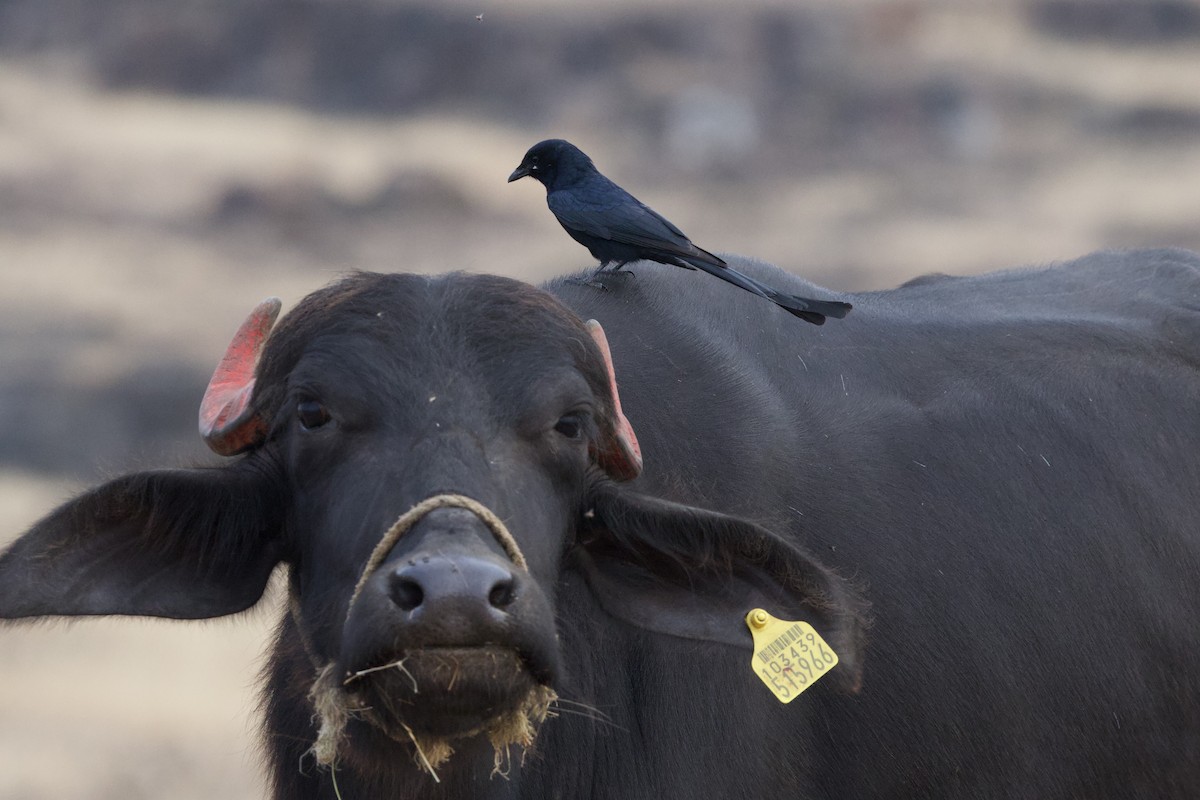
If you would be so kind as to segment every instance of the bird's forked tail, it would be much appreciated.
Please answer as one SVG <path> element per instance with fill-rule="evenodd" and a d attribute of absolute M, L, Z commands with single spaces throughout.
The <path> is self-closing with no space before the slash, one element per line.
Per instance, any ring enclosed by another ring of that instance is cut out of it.
<path fill-rule="evenodd" d="M 827 316 L 842 319 L 852 310 L 853 306 L 847 302 L 818 300 L 775 292 L 768 296 L 774 303 L 795 316 L 816 325 L 823 325 Z"/>

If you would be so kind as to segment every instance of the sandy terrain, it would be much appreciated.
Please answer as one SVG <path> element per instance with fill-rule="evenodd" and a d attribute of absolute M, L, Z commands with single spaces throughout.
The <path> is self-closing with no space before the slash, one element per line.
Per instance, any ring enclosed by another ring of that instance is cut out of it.
<path fill-rule="evenodd" d="M 853 67 L 883 93 L 943 75 L 962 90 L 939 123 L 918 135 L 907 106 L 864 132 L 854 148 L 796 151 L 794 168 L 759 164 L 757 158 L 787 159 L 787 147 L 767 140 L 734 154 L 748 176 L 720 179 L 627 142 L 622 108 L 608 108 L 612 126 L 582 98 L 548 126 L 445 107 L 411 114 L 328 113 L 272 100 L 176 95 L 100 85 L 63 53 L 0 54 L 0 405 L 10 424 L 0 435 L 0 545 L 72 493 L 127 469 L 211 460 L 194 435 L 195 409 L 206 375 L 244 314 L 263 296 L 280 295 L 286 306 L 346 270 L 491 271 L 534 281 L 590 262 L 547 213 L 539 186 L 503 182 L 528 145 L 550 133 L 585 143 L 601 168 L 671 218 L 706 248 L 760 256 L 838 290 L 881 288 L 926 271 L 962 273 L 1068 258 L 1103 247 L 1157 244 L 1200 247 L 1200 52 L 1195 39 L 1144 44 L 1050 37 L 1006 4 L 878 3 L 887 36 Z M 256 673 L 275 611 L 268 607 L 235 620 L 192 624 L 111 620 L 0 629 L 0 800 L 261 797 L 254 741 Z M 646 57 L 635 75 L 641 91 L 681 97 L 694 88 L 688 71 Z M 681 2 L 662 13 L 690 13 Z"/>

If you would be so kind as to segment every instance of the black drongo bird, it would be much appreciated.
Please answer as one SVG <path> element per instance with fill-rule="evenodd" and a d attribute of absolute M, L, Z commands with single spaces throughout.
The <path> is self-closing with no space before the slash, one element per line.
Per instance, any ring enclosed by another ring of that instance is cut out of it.
<path fill-rule="evenodd" d="M 772 301 L 792 314 L 814 324 L 821 325 L 827 316 L 843 318 L 853 307 L 845 302 L 817 300 L 781 293 L 729 267 L 721 258 L 698 247 L 674 225 L 600 173 L 587 155 L 566 140 L 552 139 L 538 143 L 528 150 L 521 163 L 508 178 L 509 183 L 530 175 L 546 186 L 548 207 L 571 237 L 587 248 L 601 263 L 600 271 L 617 271 L 626 264 L 638 260 L 649 260 L 694 270 L 699 269 L 752 293 Z"/>

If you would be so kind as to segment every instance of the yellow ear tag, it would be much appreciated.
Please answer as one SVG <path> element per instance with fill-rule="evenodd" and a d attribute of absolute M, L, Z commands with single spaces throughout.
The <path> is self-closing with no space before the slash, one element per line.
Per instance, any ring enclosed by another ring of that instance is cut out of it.
<path fill-rule="evenodd" d="M 838 663 L 838 656 L 813 627 L 805 622 L 780 620 L 762 609 L 754 609 L 747 614 L 745 620 L 753 636 L 754 652 L 750 667 L 783 704 L 789 703 L 812 685 Z"/>

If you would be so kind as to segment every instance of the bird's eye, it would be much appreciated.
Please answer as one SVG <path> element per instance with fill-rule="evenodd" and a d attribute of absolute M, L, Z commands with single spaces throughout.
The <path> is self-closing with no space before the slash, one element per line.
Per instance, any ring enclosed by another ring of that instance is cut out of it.
<path fill-rule="evenodd" d="M 559 419 L 554 428 L 557 433 L 569 439 L 575 440 L 581 438 L 583 431 L 583 421 L 579 414 L 566 414 Z"/>
<path fill-rule="evenodd" d="M 330 414 L 324 405 L 315 400 L 308 399 L 299 401 L 296 406 L 296 416 L 301 426 L 306 430 L 313 430 L 326 424 L 330 419 Z"/>

